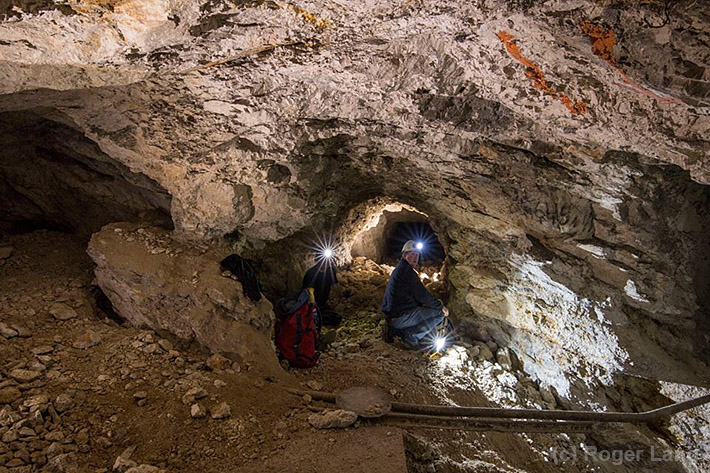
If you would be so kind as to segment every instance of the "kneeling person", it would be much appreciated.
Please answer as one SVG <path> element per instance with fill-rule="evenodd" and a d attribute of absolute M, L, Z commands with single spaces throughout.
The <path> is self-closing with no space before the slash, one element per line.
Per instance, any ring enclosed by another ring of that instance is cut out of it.
<path fill-rule="evenodd" d="M 420 256 L 414 241 L 406 241 L 402 249 L 402 257 L 390 276 L 382 305 L 382 311 L 385 315 L 384 337 L 386 342 L 391 342 L 394 334 L 401 335 L 407 345 L 411 348 L 423 348 L 423 344 L 429 335 L 433 335 L 436 328 L 448 315 L 448 310 L 441 301 L 432 296 L 424 286 L 413 267 L 417 264 Z"/>

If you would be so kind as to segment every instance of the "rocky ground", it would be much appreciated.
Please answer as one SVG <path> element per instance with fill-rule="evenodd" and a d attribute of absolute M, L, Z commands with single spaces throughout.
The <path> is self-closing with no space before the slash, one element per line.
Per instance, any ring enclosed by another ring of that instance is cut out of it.
<path fill-rule="evenodd" d="M 56 471 L 61 472 L 246 471 L 357 471 L 369 464 L 368 471 L 404 471 L 404 449 L 408 471 L 522 471 L 537 472 L 560 471 L 550 451 L 579 444 L 662 446 L 688 451 L 708 421 L 694 414 L 686 418 L 684 435 L 645 429 L 612 429 L 598 436 L 537 435 L 419 430 L 404 431 L 361 420 L 342 430 L 319 430 L 309 425 L 311 399 L 288 394 L 287 387 L 334 392 L 353 386 L 379 386 L 396 401 L 440 404 L 526 406 L 544 409 L 569 406 L 553 392 L 527 377 L 508 350 L 487 339 L 461 343 L 435 361 L 379 339 L 379 307 L 388 269 L 360 259 L 340 275 L 340 284 L 333 296 L 334 305 L 345 317 L 342 326 L 325 337 L 331 341 L 315 369 L 290 371 L 281 378 L 266 376 L 248 364 L 241 365 L 166 335 L 130 327 L 115 316 L 93 283 L 93 264 L 85 252 L 86 242 L 62 233 L 41 231 L 5 239 L 0 264 L 0 437 L 0 472 Z M 583 459 L 564 465 L 564 471 L 638 471 L 638 463 L 629 467 Z M 640 465 L 648 471 L 683 471 L 680 462 Z M 643 404 L 623 390 L 627 410 L 638 410 Z M 683 462 L 689 472 L 695 463 Z"/>

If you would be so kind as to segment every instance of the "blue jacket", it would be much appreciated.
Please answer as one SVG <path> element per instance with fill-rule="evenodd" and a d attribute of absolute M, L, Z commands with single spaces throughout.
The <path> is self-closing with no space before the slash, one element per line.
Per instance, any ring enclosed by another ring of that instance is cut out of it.
<path fill-rule="evenodd" d="M 425 307 L 437 309 L 443 309 L 443 303 L 432 296 L 426 289 L 415 271 L 412 267 L 406 260 L 402 258 L 393 271 L 388 282 L 382 305 L 382 310 L 385 314 L 387 319 L 398 317 L 409 311 L 418 307 Z"/>

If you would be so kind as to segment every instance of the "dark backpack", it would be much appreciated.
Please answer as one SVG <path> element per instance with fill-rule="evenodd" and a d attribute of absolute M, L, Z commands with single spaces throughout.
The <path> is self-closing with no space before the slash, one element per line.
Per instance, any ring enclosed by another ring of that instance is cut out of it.
<path fill-rule="evenodd" d="M 248 260 L 244 259 L 236 254 L 232 254 L 223 259 L 220 264 L 223 270 L 227 270 L 237 277 L 243 288 L 243 293 L 249 297 L 252 301 L 257 302 L 261 299 L 261 290 L 257 275 Z"/>
<path fill-rule="evenodd" d="M 290 366 L 302 368 L 315 366 L 320 354 L 316 349 L 316 344 L 320 337 L 320 326 L 318 318 L 316 304 L 309 302 L 309 293 L 304 290 L 287 297 L 276 301 L 275 308 L 277 317 L 275 329 L 275 343 L 279 351 L 279 357 L 288 361 Z"/>

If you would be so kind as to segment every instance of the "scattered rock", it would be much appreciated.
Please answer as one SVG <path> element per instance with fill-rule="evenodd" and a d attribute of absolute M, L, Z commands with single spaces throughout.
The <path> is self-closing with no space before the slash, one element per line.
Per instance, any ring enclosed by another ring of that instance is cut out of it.
<path fill-rule="evenodd" d="M 74 341 L 72 346 L 77 349 L 86 349 L 95 346 L 101 342 L 101 337 L 95 332 L 91 330 L 88 330 Z"/>
<path fill-rule="evenodd" d="M 12 324 L 11 328 L 16 331 L 17 331 L 19 337 L 22 338 L 28 338 L 32 336 L 32 332 L 27 328 L 16 324 Z M 35 312 L 31 310 L 27 312 L 29 313 L 27 314 Z"/>
<path fill-rule="evenodd" d="M 124 473 L 129 470 L 138 466 L 137 462 L 134 461 L 128 458 L 124 458 L 123 456 L 118 456 L 115 461 L 112 468 L 114 472 L 115 471 L 119 473 Z"/>
<path fill-rule="evenodd" d="M 225 357 L 219 354 L 214 354 L 208 358 L 206 362 L 207 366 L 216 371 L 221 371 L 230 368 L 232 362 Z"/>
<path fill-rule="evenodd" d="M 57 411 L 61 413 L 65 412 L 72 408 L 74 404 L 72 397 L 65 393 L 58 395 L 54 402 L 54 406 Z"/>
<path fill-rule="evenodd" d="M 154 466 L 145 464 L 143 464 L 136 467 L 133 467 L 125 471 L 127 472 L 124 473 L 160 473 L 165 471 Z"/>
<path fill-rule="evenodd" d="M 323 385 L 319 382 L 314 380 L 310 380 L 306 382 L 306 385 L 311 389 L 315 391 L 319 391 L 323 389 Z"/>
<path fill-rule="evenodd" d="M 318 429 L 345 428 L 350 426 L 355 423 L 358 417 L 354 412 L 340 409 L 336 410 L 331 410 L 329 409 L 322 412 L 313 414 L 308 417 L 308 421 L 310 425 Z"/>
<path fill-rule="evenodd" d="M 196 418 L 202 418 L 206 416 L 206 410 L 203 406 L 198 403 L 196 403 L 191 406 L 191 417 Z M 214 412 L 213 415 L 214 417 Z"/>
<path fill-rule="evenodd" d="M 173 344 L 169 341 L 165 339 L 162 339 L 158 341 L 158 345 L 166 352 L 171 352 L 173 349 Z"/>
<path fill-rule="evenodd" d="M 10 327 L 4 323 L 0 323 L 0 335 L 8 339 L 13 338 L 18 336 L 18 331 Z"/>
<path fill-rule="evenodd" d="M 13 402 L 21 397 L 21 393 L 18 388 L 12 387 L 8 387 L 0 389 L 0 404 L 9 404 Z"/>
<path fill-rule="evenodd" d="M 208 394 L 203 388 L 199 387 L 195 387 L 188 390 L 182 398 L 182 402 L 187 405 L 192 404 L 197 400 L 201 399 L 207 396 Z"/>
<path fill-rule="evenodd" d="M 54 318 L 58 320 L 63 321 L 69 320 L 77 317 L 77 313 L 73 308 L 64 303 L 54 303 L 49 307 L 49 312 Z"/>
<path fill-rule="evenodd" d="M 507 370 L 512 370 L 512 363 L 510 354 L 508 348 L 499 348 L 496 354 L 496 358 L 497 362 L 501 365 L 501 367 Z"/>
<path fill-rule="evenodd" d="M 9 372 L 9 376 L 17 381 L 21 383 L 28 383 L 36 380 L 41 377 L 42 373 L 37 371 L 22 369 L 15 369 Z"/>
<path fill-rule="evenodd" d="M 147 392 L 145 391 L 138 391 L 133 394 L 134 399 L 139 400 L 143 400 L 147 398 Z"/>
<path fill-rule="evenodd" d="M 13 247 L 8 246 L 6 247 L 0 247 L 0 260 L 4 259 L 8 259 L 11 255 L 13 251 Z"/>
<path fill-rule="evenodd" d="M 60 454 L 51 459 L 48 463 L 49 471 L 55 473 L 75 473 L 78 469 L 78 465 L 75 453 L 68 453 L 64 454 Z"/>
<path fill-rule="evenodd" d="M 35 347 L 31 349 L 31 351 L 35 356 L 44 355 L 50 353 L 54 351 L 54 347 L 50 345 L 40 345 L 42 346 Z"/>
<path fill-rule="evenodd" d="M 542 399 L 546 402 L 553 405 L 556 405 L 556 399 L 553 393 L 549 387 L 541 387 L 540 390 L 540 394 Z"/>
<path fill-rule="evenodd" d="M 223 419 L 231 416 L 231 408 L 225 401 L 213 407 L 210 411 L 212 419 Z"/>
<path fill-rule="evenodd" d="M 218 379 L 214 381 L 213 385 L 217 388 L 221 388 L 227 386 L 227 383 L 222 380 Z"/>
<path fill-rule="evenodd" d="M 479 348 L 479 352 L 478 359 L 481 360 L 485 360 L 490 361 L 494 359 L 494 355 L 493 353 L 487 345 L 483 343 L 478 343 L 475 345 Z"/>

